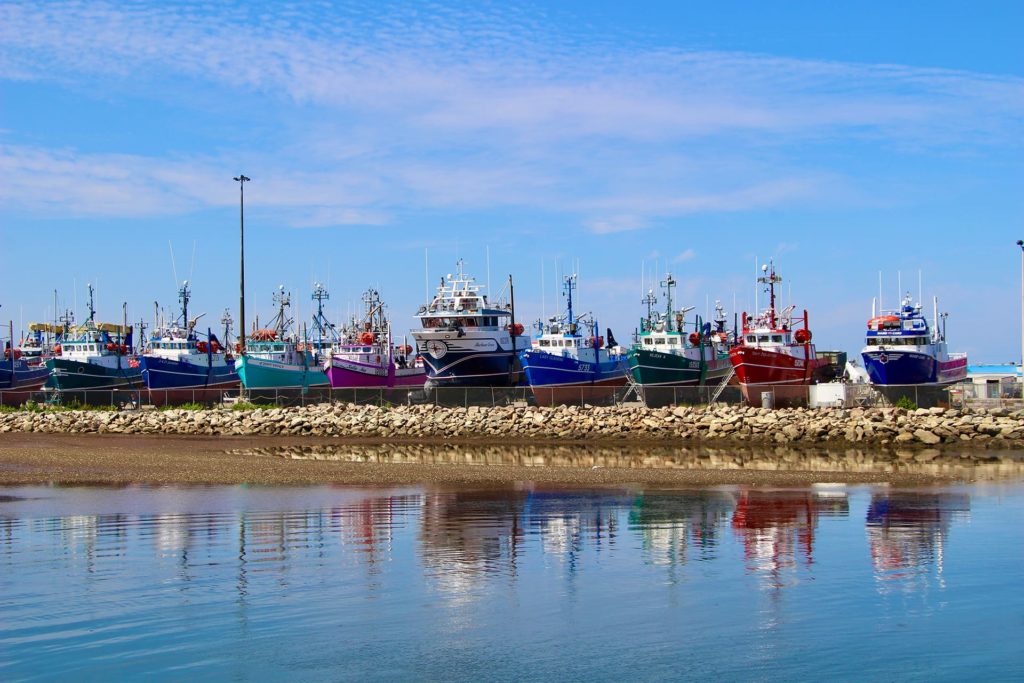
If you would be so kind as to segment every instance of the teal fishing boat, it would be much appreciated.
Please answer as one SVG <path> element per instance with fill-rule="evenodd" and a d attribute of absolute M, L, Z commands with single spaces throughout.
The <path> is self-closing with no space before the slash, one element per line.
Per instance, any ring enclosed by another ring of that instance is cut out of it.
<path fill-rule="evenodd" d="M 290 293 L 285 292 L 283 286 L 274 294 L 274 301 L 279 310 L 268 328 L 255 330 L 246 341 L 244 352 L 240 353 L 235 362 L 235 367 L 245 390 L 299 390 L 304 392 L 312 388 L 329 388 L 329 381 L 320 361 L 316 345 L 300 341 L 290 330 L 293 320 L 289 317 Z"/>

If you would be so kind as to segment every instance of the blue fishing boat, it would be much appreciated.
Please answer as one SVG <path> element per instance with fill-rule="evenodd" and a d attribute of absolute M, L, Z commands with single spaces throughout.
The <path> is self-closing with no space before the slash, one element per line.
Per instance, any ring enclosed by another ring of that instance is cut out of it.
<path fill-rule="evenodd" d="M 145 385 L 150 391 L 150 401 L 156 405 L 192 402 L 218 402 L 223 396 L 223 392 L 239 388 L 239 379 L 233 363 L 229 361 L 219 340 L 208 329 L 206 341 L 200 340 L 194 329 L 199 318 L 188 319 L 188 305 L 191 293 L 186 280 L 178 293 L 182 309 L 182 316 L 168 324 L 159 325 L 149 341 L 148 348 L 138 359 Z"/>
<path fill-rule="evenodd" d="M 9 323 L 9 337 L 4 346 L 3 358 L 0 362 L 0 405 L 20 405 L 31 398 L 33 392 L 40 390 L 49 375 L 49 371 L 44 365 L 31 365 L 22 358 L 19 350 L 12 344 L 13 338 L 13 323 Z"/>
<path fill-rule="evenodd" d="M 599 336 L 597 322 L 589 316 L 576 316 L 573 307 L 573 292 L 577 286 L 577 275 L 565 276 L 563 286 L 566 299 L 566 313 L 560 318 L 553 315 L 547 322 L 537 321 L 538 334 L 531 340 L 531 347 L 520 354 L 523 370 L 536 402 L 541 405 L 594 402 L 609 399 L 617 389 L 626 383 L 628 367 L 625 354 L 616 344 L 609 328 L 607 347 L 603 336 Z"/>
<path fill-rule="evenodd" d="M 517 352 L 527 349 L 529 344 L 522 325 L 515 322 L 511 277 L 509 281 L 509 302 L 491 302 L 474 279 L 463 273 L 463 262 L 459 259 L 456 274 L 442 278 L 432 301 L 418 310 L 416 316 L 422 327 L 411 332 L 417 343 L 417 351 L 426 363 L 427 371 L 426 388 L 453 386 L 517 386 L 520 382 L 522 373 Z"/>
<path fill-rule="evenodd" d="M 245 352 L 238 357 L 235 364 L 242 385 L 248 390 L 275 389 L 307 391 L 311 388 L 326 388 L 330 384 L 317 355 L 317 345 L 301 342 L 290 330 L 293 321 L 288 312 L 291 296 L 282 285 L 273 297 L 278 310 L 269 327 L 255 331 L 248 337 Z"/>
<path fill-rule="evenodd" d="M 946 384 L 965 380 L 967 375 L 967 354 L 948 352 L 944 323 L 942 329 L 930 326 L 922 311 L 921 303 L 914 304 L 908 293 L 903 299 L 898 311 L 880 311 L 868 321 L 865 346 L 862 353 L 864 365 L 872 383 L 880 386 Z M 939 320 L 936 299 L 934 321 Z"/>

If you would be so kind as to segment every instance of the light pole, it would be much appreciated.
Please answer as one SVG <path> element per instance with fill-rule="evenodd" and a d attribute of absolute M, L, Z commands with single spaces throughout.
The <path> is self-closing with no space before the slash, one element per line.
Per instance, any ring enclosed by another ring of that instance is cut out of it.
<path fill-rule="evenodd" d="M 245 287 L 244 264 L 244 183 L 250 181 L 251 179 L 241 174 L 233 179 L 240 184 L 240 316 L 239 339 L 239 353 L 244 355 L 245 349 L 245 337 L 246 333 L 245 312 Z"/>
<path fill-rule="evenodd" d="M 1022 314 L 1021 325 L 1021 373 L 1020 381 L 1024 382 L 1024 240 L 1018 240 L 1016 243 L 1021 250 L 1021 310 Z"/>

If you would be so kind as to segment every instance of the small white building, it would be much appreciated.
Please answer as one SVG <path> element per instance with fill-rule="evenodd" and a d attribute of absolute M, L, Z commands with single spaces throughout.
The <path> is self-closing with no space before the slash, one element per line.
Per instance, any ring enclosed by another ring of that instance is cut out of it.
<path fill-rule="evenodd" d="M 972 386 L 976 398 L 1021 398 L 1022 367 L 1017 364 L 980 364 L 968 366 L 968 380 Z"/>

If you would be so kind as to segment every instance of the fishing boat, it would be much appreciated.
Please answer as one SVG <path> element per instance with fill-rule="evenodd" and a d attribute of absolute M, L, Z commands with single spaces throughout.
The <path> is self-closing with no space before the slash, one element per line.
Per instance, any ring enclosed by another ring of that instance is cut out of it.
<path fill-rule="evenodd" d="M 547 322 L 539 321 L 536 325 L 538 332 L 531 341 L 531 347 L 521 352 L 520 357 L 526 380 L 538 405 L 578 404 L 605 401 L 613 396 L 616 389 L 626 383 L 626 357 L 616 345 L 610 329 L 608 331 L 608 346 L 616 347 L 610 350 L 605 344 L 605 337 L 599 336 L 597 322 L 587 315 L 577 316 L 573 308 L 573 292 L 577 286 L 577 274 L 564 277 L 563 287 L 566 300 L 566 312 L 562 317 L 552 316 Z"/>
<path fill-rule="evenodd" d="M 757 407 L 762 406 L 762 394 L 770 392 L 774 405 L 781 406 L 800 403 L 806 401 L 807 391 L 806 386 L 816 381 L 820 370 L 827 364 L 818 358 L 809 328 L 807 310 L 800 316 L 794 316 L 795 305 L 789 305 L 780 311 L 776 309 L 775 285 L 782 281 L 772 263 L 762 266 L 762 274 L 757 280 L 769 295 L 769 307 L 758 315 L 749 317 L 745 311 L 742 317 L 742 335 L 730 350 L 729 356 L 747 404 Z"/>
<path fill-rule="evenodd" d="M 307 391 L 311 388 L 325 387 L 329 384 L 326 374 L 317 359 L 314 348 L 309 348 L 290 331 L 293 321 L 288 312 L 291 296 L 282 285 L 272 297 L 278 309 L 268 328 L 258 329 L 249 335 L 244 352 L 236 360 L 236 368 L 242 384 L 247 390 L 296 390 Z"/>
<path fill-rule="evenodd" d="M 182 315 L 170 323 L 157 325 L 146 350 L 138 359 L 145 385 L 150 391 L 150 401 L 157 405 L 191 402 L 211 402 L 221 400 L 223 392 L 239 388 L 239 379 L 233 364 L 227 360 L 225 350 L 215 335 L 208 329 L 205 342 L 194 332 L 199 317 L 189 320 L 188 305 L 191 295 L 187 280 L 178 292 Z"/>
<path fill-rule="evenodd" d="M 409 344 L 394 344 L 391 323 L 385 312 L 385 307 L 377 290 L 369 289 L 362 295 L 365 311 L 361 318 L 354 318 L 346 328 L 329 355 L 325 367 L 332 388 L 397 387 L 422 387 L 426 379 L 426 369 L 422 359 L 415 356 Z"/>
<path fill-rule="evenodd" d="M 22 351 L 22 356 L 29 365 L 41 365 L 48 359 L 56 355 L 55 348 L 61 341 L 64 328 L 51 323 L 29 323 L 29 334 L 22 339 L 18 347 Z"/>
<path fill-rule="evenodd" d="M 939 385 L 963 381 L 967 375 L 967 354 L 948 352 L 945 329 L 946 314 L 941 314 L 942 327 L 931 325 L 922 313 L 922 307 L 919 302 L 915 304 L 909 292 L 902 300 L 898 311 L 879 311 L 867 322 L 866 343 L 861 355 L 871 382 L 877 385 Z M 940 319 L 935 299 L 933 322 Z"/>
<path fill-rule="evenodd" d="M 518 354 L 529 347 L 529 340 L 524 334 L 524 326 L 515 321 L 511 277 L 509 281 L 509 302 L 490 301 L 473 278 L 463 272 L 463 262 L 459 259 L 456 273 L 442 278 L 433 299 L 416 312 L 421 328 L 412 332 L 417 344 L 417 351 L 426 363 L 427 375 L 426 388 L 457 386 L 517 386 L 523 377 Z"/>
<path fill-rule="evenodd" d="M 33 392 L 39 391 L 49 376 L 49 370 L 43 365 L 31 365 L 23 358 L 19 349 L 11 343 L 14 337 L 13 330 L 13 323 L 9 323 L 9 336 L 4 346 L 3 358 L 0 362 L 0 405 L 14 406 L 23 404 L 32 397 Z"/>
<path fill-rule="evenodd" d="M 670 272 L 662 283 L 666 304 L 664 312 L 655 311 L 656 298 L 650 289 L 642 301 L 647 307 L 647 316 L 641 319 L 635 343 L 626 355 L 632 381 L 641 388 L 656 387 L 679 387 L 718 383 L 733 370 L 728 353 L 731 337 L 726 329 L 725 309 L 716 301 L 714 324 L 702 322 L 699 317 L 695 319 L 691 331 L 687 334 L 684 322 L 686 313 L 694 310 L 692 306 L 674 310 L 672 290 L 677 284 Z M 645 392 L 644 399 L 653 398 L 658 392 Z"/>
<path fill-rule="evenodd" d="M 83 325 L 69 329 L 63 334 L 61 343 L 53 346 L 53 356 L 44 362 L 50 373 L 47 387 L 60 391 L 79 391 L 125 389 L 136 389 L 143 386 L 142 373 L 134 353 L 131 326 L 95 322 L 94 289 L 89 285 L 88 317 Z"/>

